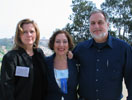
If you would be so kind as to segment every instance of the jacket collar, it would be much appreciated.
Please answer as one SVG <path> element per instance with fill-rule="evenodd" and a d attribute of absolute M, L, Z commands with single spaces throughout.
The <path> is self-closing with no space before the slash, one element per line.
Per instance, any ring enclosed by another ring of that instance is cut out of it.
<path fill-rule="evenodd" d="M 25 54 L 23 55 L 28 55 L 24 48 L 19 47 L 18 49 L 20 53 Z M 37 48 L 33 48 L 34 53 L 39 51 L 38 50 Z"/>
<path fill-rule="evenodd" d="M 50 74 L 52 78 L 50 79 L 54 79 L 53 80 L 55 83 L 57 87 L 58 87 L 58 86 L 55 80 L 54 71 L 54 57 L 57 55 L 55 53 L 53 54 L 52 55 L 48 57 L 48 66 L 50 70 L 49 71 Z M 68 78 L 68 87 L 71 81 L 72 82 L 71 76 L 72 72 L 73 71 L 71 71 L 73 66 L 71 66 L 71 62 L 72 64 L 71 59 L 69 59 L 67 58 L 68 69 L 69 73 Z M 62 93 L 59 87 L 58 90 L 59 91 Z"/>

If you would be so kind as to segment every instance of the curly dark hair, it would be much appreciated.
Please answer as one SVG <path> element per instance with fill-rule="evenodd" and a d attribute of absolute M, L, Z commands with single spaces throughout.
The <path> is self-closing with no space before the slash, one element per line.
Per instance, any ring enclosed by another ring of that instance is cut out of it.
<path fill-rule="evenodd" d="M 56 30 L 50 38 L 48 45 L 51 50 L 54 50 L 54 45 L 55 39 L 58 34 L 65 34 L 65 36 L 66 36 L 68 40 L 69 50 L 72 50 L 74 46 L 74 44 L 71 36 L 67 31 L 61 30 L 57 30 L 57 32 Z"/>

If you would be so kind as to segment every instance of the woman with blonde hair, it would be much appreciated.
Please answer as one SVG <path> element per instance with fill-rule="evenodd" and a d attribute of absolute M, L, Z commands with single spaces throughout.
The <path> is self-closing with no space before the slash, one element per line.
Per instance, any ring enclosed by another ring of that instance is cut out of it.
<path fill-rule="evenodd" d="M 45 62 L 44 60 L 45 58 L 43 51 L 39 48 L 38 47 L 40 37 L 40 33 L 37 25 L 33 20 L 27 19 L 22 19 L 17 25 L 13 49 L 6 54 L 4 56 L 2 61 L 1 74 L 1 79 L 3 96 L 3 100 L 45 100 L 46 96 L 47 86 L 47 74 Z"/>

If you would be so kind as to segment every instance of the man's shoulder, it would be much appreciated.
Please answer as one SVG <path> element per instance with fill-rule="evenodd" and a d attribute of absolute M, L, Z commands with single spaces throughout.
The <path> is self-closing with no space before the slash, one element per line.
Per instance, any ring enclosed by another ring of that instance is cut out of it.
<path fill-rule="evenodd" d="M 92 39 L 88 40 L 86 40 L 82 42 L 78 43 L 77 47 L 78 46 L 81 46 L 86 47 L 90 45 L 92 41 Z"/>
<path fill-rule="evenodd" d="M 123 47 L 127 48 L 131 47 L 130 44 L 129 44 L 125 41 L 118 38 L 112 37 L 112 44 L 116 46 L 119 46 L 125 48 Z"/>
<path fill-rule="evenodd" d="M 118 38 L 112 37 L 113 42 L 114 42 L 121 45 L 130 45 L 125 41 L 123 40 Z"/>
<path fill-rule="evenodd" d="M 91 43 L 92 43 L 92 42 L 91 38 L 90 40 L 86 40 L 77 44 L 78 45 L 74 48 L 73 52 L 75 53 L 76 52 L 80 52 L 82 50 L 89 48 Z"/>

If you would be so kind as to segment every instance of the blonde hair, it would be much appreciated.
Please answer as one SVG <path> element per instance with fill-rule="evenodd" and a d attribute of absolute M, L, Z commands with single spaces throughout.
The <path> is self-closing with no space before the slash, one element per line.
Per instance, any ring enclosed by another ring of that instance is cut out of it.
<path fill-rule="evenodd" d="M 23 44 L 20 38 L 20 35 L 23 34 L 23 28 L 22 28 L 24 24 L 31 24 L 29 23 L 33 24 L 34 27 L 36 32 L 36 39 L 34 43 L 33 48 L 38 48 L 39 41 L 40 37 L 40 33 L 39 29 L 37 25 L 33 20 L 28 19 L 24 19 L 20 21 L 19 21 L 17 25 L 15 34 L 14 43 L 13 49 L 23 48 L 26 49 L 25 45 Z"/>

